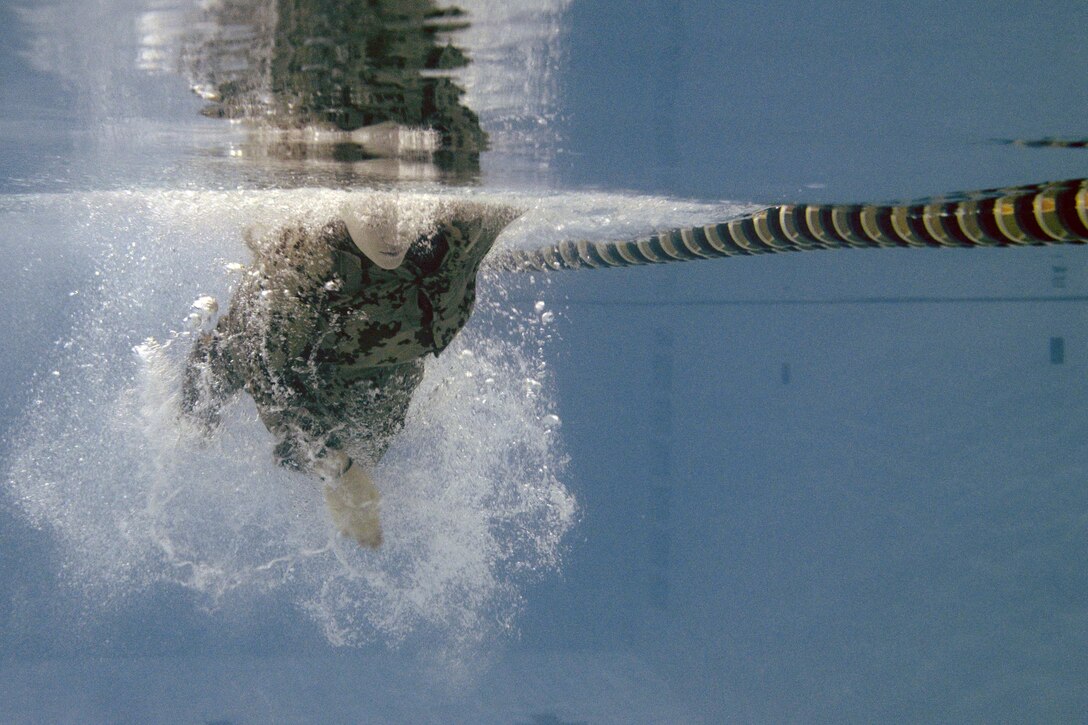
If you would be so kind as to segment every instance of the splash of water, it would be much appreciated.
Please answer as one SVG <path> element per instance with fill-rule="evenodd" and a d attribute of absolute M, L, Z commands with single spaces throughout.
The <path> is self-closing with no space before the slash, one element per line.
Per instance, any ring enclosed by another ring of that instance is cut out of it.
<path fill-rule="evenodd" d="M 22 270 L 7 293 L 70 329 L 35 331 L 56 340 L 13 433 L 5 466 L 6 492 L 29 520 L 50 533 L 58 545 L 58 574 L 89 600 L 117 609 L 138 594 L 163 586 L 187 588 L 204 608 L 254 606 L 269 596 L 307 613 L 334 644 L 443 640 L 456 650 L 515 628 L 525 582 L 560 568 L 564 537 L 577 518 L 575 501 L 562 482 L 563 454 L 545 352 L 555 313 L 545 305 L 512 301 L 501 275 L 484 271 L 475 318 L 442 357 L 430 361 L 402 432 L 374 474 L 383 499 L 385 543 L 378 552 L 364 551 L 334 534 L 317 483 L 273 465 L 271 436 L 258 420 L 253 402 L 244 397 L 227 409 L 217 435 L 208 442 L 177 420 L 178 379 L 190 344 L 185 317 L 193 300 L 207 294 L 225 302 L 247 256 L 240 232 L 256 223 L 275 225 L 300 216 L 331 217 L 350 192 L 299 190 L 264 192 L 115 192 L 22 198 L 4 205 L 5 229 L 34 230 L 34 244 L 10 245 L 14 266 Z M 503 245 L 526 246 L 574 234 L 599 238 L 724 214 L 731 209 L 641 197 L 461 193 L 530 209 L 500 240 Z M 191 325 L 199 325 L 215 306 L 203 298 Z"/>
<path fill-rule="evenodd" d="M 559 567 L 563 537 L 575 520 L 575 502 L 560 480 L 563 458 L 554 426 L 549 388 L 526 387 L 525 379 L 548 379 L 535 340 L 544 330 L 537 317 L 508 321 L 483 289 L 479 315 L 441 358 L 431 361 L 402 433 L 374 474 L 383 496 L 386 542 L 378 552 L 362 550 L 333 532 L 316 481 L 276 467 L 270 454 L 272 441 L 247 397 L 230 407 L 216 436 L 208 442 L 178 420 L 176 398 L 190 337 L 182 325 L 172 331 L 162 320 L 181 319 L 195 290 L 229 299 L 230 263 L 244 258 L 238 231 L 252 220 L 273 221 L 299 212 L 329 213 L 344 197 L 334 191 L 254 194 L 101 194 L 50 202 L 69 219 L 61 238 L 81 240 L 70 252 L 93 259 L 94 272 L 78 291 L 72 329 L 58 341 L 58 351 L 15 435 L 6 477 L 9 493 L 32 522 L 51 532 L 59 545 L 61 577 L 93 600 L 118 608 L 135 594 L 163 584 L 185 586 L 207 608 L 271 596 L 286 599 L 316 620 L 331 643 L 398 642 L 415 633 L 438 634 L 452 644 L 468 644 L 514 627 L 526 578 Z M 151 332 L 159 341 L 132 339 Z M 206 270 L 225 270 L 209 281 Z"/>

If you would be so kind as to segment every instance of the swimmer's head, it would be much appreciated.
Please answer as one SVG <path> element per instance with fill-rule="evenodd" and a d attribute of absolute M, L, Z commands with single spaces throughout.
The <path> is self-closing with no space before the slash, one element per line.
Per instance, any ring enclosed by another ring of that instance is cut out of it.
<path fill-rule="evenodd" d="M 433 234 L 442 218 L 449 213 L 449 207 L 435 197 L 424 194 L 386 193 L 374 192 L 362 194 L 353 194 L 339 207 L 339 213 L 355 246 L 377 266 L 386 269 L 394 269 L 400 266 L 412 244 Z"/>
<path fill-rule="evenodd" d="M 340 209 L 340 215 L 355 246 L 378 267 L 390 270 L 395 269 L 401 265 L 411 245 L 415 238 L 401 221 L 401 217 L 395 199 L 368 198 L 344 203 Z"/>

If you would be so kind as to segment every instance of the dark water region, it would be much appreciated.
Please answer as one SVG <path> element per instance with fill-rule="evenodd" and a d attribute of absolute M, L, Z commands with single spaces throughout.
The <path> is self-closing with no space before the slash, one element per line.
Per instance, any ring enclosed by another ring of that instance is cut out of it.
<path fill-rule="evenodd" d="M 114 154 L 119 175 L 172 186 L 206 185 L 210 179 L 261 189 L 318 184 L 341 187 L 370 180 L 470 183 L 479 176 L 479 154 L 489 146 L 477 115 L 463 103 L 464 91 L 452 74 L 470 61 L 452 39 L 469 25 L 462 10 L 423 1 L 334 3 L 231 0 L 199 8 L 173 10 L 166 49 L 154 48 L 154 62 L 135 75 L 103 87 L 103 97 L 80 97 L 78 68 L 69 79 L 35 73 L 25 59 L 30 52 L 13 38 L 4 59 L 11 152 L 4 157 L 18 173 L 5 174 L 5 184 L 16 190 L 111 184 L 110 175 L 94 179 L 92 169 L 69 168 L 46 171 L 51 157 L 45 153 L 19 164 L 18 144 L 26 137 L 36 148 L 55 142 L 34 123 L 42 121 L 70 146 Z M 198 111 L 204 117 L 244 122 L 245 132 L 226 124 L 199 124 L 186 107 L 183 82 L 205 101 Z M 146 71 L 171 71 L 156 84 Z M 10 11 L 12 29 L 25 25 Z M 130 126 L 141 120 L 145 125 L 135 134 Z M 89 109 L 98 119 L 85 118 Z"/>
<path fill-rule="evenodd" d="M 434 2 L 296 2 L 281 0 L 270 7 L 267 2 L 230 2 L 213 5 L 206 20 L 220 30 L 182 54 L 199 94 L 211 101 L 200 112 L 212 118 L 250 118 L 278 129 L 327 128 L 346 133 L 325 144 L 313 144 L 312 153 L 346 163 L 376 156 L 365 144 L 353 143 L 350 132 L 384 123 L 407 127 L 433 129 L 438 135 L 434 148 L 409 149 L 418 153 L 439 152 L 438 164 L 441 169 L 459 165 L 467 172 L 478 168 L 478 153 L 487 147 L 486 133 L 480 128 L 478 116 L 461 102 L 464 92 L 447 73 L 469 63 L 463 50 L 442 39 L 468 26 L 463 9 L 438 7 Z M 270 153 L 292 159 L 305 159 L 308 150 L 304 143 L 270 145 Z M 227 30 L 240 27 L 252 28 L 247 38 Z"/>

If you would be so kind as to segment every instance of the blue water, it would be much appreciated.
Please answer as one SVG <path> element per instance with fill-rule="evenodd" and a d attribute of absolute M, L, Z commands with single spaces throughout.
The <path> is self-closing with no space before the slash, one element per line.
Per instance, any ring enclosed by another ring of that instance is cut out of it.
<path fill-rule="evenodd" d="M 4 480 L 0 518 L 0 720 L 15 722 L 672 722 L 1079 721 L 1088 707 L 1088 581 L 1086 404 L 1088 257 L 1078 248 L 829 252 L 481 282 L 482 309 L 449 357 L 429 369 L 428 397 L 387 466 L 388 547 L 377 557 L 331 548 L 315 492 L 272 465 L 251 409 L 237 406 L 228 438 L 207 450 L 176 438 L 162 412 L 171 368 L 147 369 L 130 350 L 149 336 L 168 341 L 198 293 L 227 294 L 230 263 L 245 255 L 237 231 L 251 221 L 336 203 L 351 177 L 334 168 L 287 168 L 233 157 L 245 134 L 195 114 L 200 105 L 177 75 L 140 70 L 152 11 L 185 3 L 70 3 L 28 15 L 2 9 L 0 182 L 2 225 L 0 434 Z M 530 207 L 504 242 L 526 246 L 575 235 L 607 237 L 734 214 L 760 202 L 890 200 L 1088 175 L 1084 150 L 1015 148 L 994 139 L 1085 136 L 1088 9 L 1074 3 L 843 4 L 815 9 L 800 3 L 558 3 L 512 9 L 485 1 L 462 4 L 476 14 L 474 103 L 495 141 L 470 189 L 414 179 L 412 193 L 474 194 Z"/>

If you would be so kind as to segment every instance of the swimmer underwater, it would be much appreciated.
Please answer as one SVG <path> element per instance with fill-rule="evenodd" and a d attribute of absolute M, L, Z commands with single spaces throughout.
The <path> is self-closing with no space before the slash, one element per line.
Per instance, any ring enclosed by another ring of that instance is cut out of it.
<path fill-rule="evenodd" d="M 292 225 L 266 234 L 246 233 L 255 262 L 234 293 L 229 310 L 212 331 L 199 335 L 190 354 L 182 385 L 182 413 L 209 434 L 219 423 L 219 410 L 243 388 L 255 401 L 261 420 L 276 439 L 274 454 L 280 465 L 320 478 L 329 514 L 339 532 L 368 548 L 381 546 L 380 496 L 370 474 L 404 424 L 411 397 L 423 378 L 425 356 L 441 354 L 467 322 L 473 309 L 477 271 L 501 231 L 521 213 L 508 207 L 468 202 L 436 202 L 428 208 L 407 210 L 398 199 L 376 195 L 343 205 L 338 218 L 318 226 Z"/>

